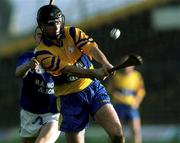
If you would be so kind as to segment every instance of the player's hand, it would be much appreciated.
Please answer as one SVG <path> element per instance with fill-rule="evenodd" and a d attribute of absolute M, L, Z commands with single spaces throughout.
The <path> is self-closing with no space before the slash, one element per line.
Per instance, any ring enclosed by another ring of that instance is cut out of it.
<path fill-rule="evenodd" d="M 106 70 L 108 69 L 101 67 L 103 68 L 95 69 L 94 71 L 97 79 L 101 80 L 105 80 L 109 75 L 108 71 Z"/>
<path fill-rule="evenodd" d="M 109 72 L 110 70 L 111 69 L 115 66 L 111 65 L 113 64 L 107 63 L 103 65 L 102 66 L 107 74 L 111 75 L 114 74 L 114 70 L 113 72 Z"/>
<path fill-rule="evenodd" d="M 138 109 L 139 107 L 139 103 L 135 101 L 134 101 L 132 105 L 133 108 Z"/>
<path fill-rule="evenodd" d="M 30 60 L 29 65 L 29 66 L 31 69 L 35 69 L 39 64 L 39 63 L 34 57 Z"/>

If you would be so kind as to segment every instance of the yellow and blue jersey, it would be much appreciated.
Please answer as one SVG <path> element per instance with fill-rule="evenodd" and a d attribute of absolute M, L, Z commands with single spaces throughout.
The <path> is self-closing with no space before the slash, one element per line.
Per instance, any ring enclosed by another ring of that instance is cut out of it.
<path fill-rule="evenodd" d="M 122 104 L 129 105 L 133 105 L 136 100 L 135 101 L 136 96 L 144 96 L 145 94 L 144 83 L 141 75 L 138 71 L 134 71 L 128 74 L 125 74 L 118 72 L 114 75 L 112 83 L 114 87 L 114 90 L 120 92 L 119 98 L 118 99 L 120 100 L 114 102 L 118 103 L 118 102 Z"/>
<path fill-rule="evenodd" d="M 63 34 L 64 38 L 61 40 L 59 45 L 57 45 L 51 42 L 51 41 L 47 39 L 43 39 L 43 40 L 40 44 L 35 50 L 35 54 L 36 58 L 41 64 L 53 77 L 55 84 L 55 92 L 56 96 L 66 95 L 68 94 L 75 93 L 81 91 L 87 87 L 88 86 L 89 86 L 92 81 L 91 79 L 87 78 L 79 78 L 65 74 L 62 74 L 61 71 L 65 66 L 71 65 L 75 65 L 81 68 L 93 69 L 93 66 L 91 62 L 92 58 L 92 57 L 89 51 L 92 46 L 97 47 L 96 41 L 95 43 L 92 38 L 87 35 L 82 31 L 78 28 L 72 27 L 68 27 L 68 26 L 64 28 L 64 32 Z"/>

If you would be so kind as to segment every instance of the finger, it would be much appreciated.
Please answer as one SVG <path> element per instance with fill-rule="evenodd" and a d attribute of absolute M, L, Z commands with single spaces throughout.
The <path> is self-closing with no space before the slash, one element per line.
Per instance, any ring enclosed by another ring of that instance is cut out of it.
<path fill-rule="evenodd" d="M 39 61 L 38 63 L 37 59 L 33 58 L 32 62 L 36 65 L 35 66 L 39 65 Z"/>
<path fill-rule="evenodd" d="M 107 79 L 108 76 L 104 76 L 102 80 L 105 81 L 103 80 Z"/>

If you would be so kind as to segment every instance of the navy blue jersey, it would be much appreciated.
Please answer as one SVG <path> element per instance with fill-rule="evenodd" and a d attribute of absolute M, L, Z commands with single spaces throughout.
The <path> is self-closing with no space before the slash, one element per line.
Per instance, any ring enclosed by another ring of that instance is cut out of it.
<path fill-rule="evenodd" d="M 51 77 L 48 73 L 45 72 L 40 74 L 38 73 L 34 70 L 29 70 L 26 76 L 23 78 L 22 83 L 21 93 L 20 100 L 20 107 L 30 112 L 40 114 L 51 112 L 53 113 L 57 113 L 56 102 L 56 98 L 54 94 L 54 83 Z M 21 55 L 18 60 L 17 67 L 30 60 L 34 55 L 33 53 L 26 53 L 22 55 Z"/>

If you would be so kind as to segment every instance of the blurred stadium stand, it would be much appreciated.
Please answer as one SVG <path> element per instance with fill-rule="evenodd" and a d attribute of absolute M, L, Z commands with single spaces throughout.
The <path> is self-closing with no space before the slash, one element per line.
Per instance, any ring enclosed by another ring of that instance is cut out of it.
<path fill-rule="evenodd" d="M 150 0 L 148 1 L 137 4 L 121 9 L 116 9 L 113 11 L 78 24 L 76 25 L 83 29 L 97 41 L 99 45 L 113 64 L 118 64 L 119 58 L 130 53 L 140 54 L 144 59 L 144 65 L 138 68 L 143 74 L 147 91 L 147 95 L 140 109 L 142 117 L 143 124 L 180 124 L 180 95 L 179 97 L 180 89 L 179 87 L 180 83 L 180 65 L 178 59 L 179 59 L 180 29 L 170 29 L 161 31 L 153 28 L 152 24 L 153 14 L 154 10 L 170 6 L 175 7 L 180 4 L 180 1 L 156 0 Z M 11 39 L 12 42 L 8 41 L 4 44 L 1 45 L 0 52 L 0 77 L 1 81 L 0 90 L 0 108 L 1 118 L 0 127 L 8 127 L 17 126 L 19 122 L 19 111 L 18 102 L 20 83 L 18 79 L 14 75 L 17 58 L 19 54 L 25 50 L 29 50 L 34 48 L 33 35 L 33 31 L 32 33 Z M 120 28 L 122 35 L 118 40 L 115 41 L 109 38 L 109 31 L 114 27 Z"/>

